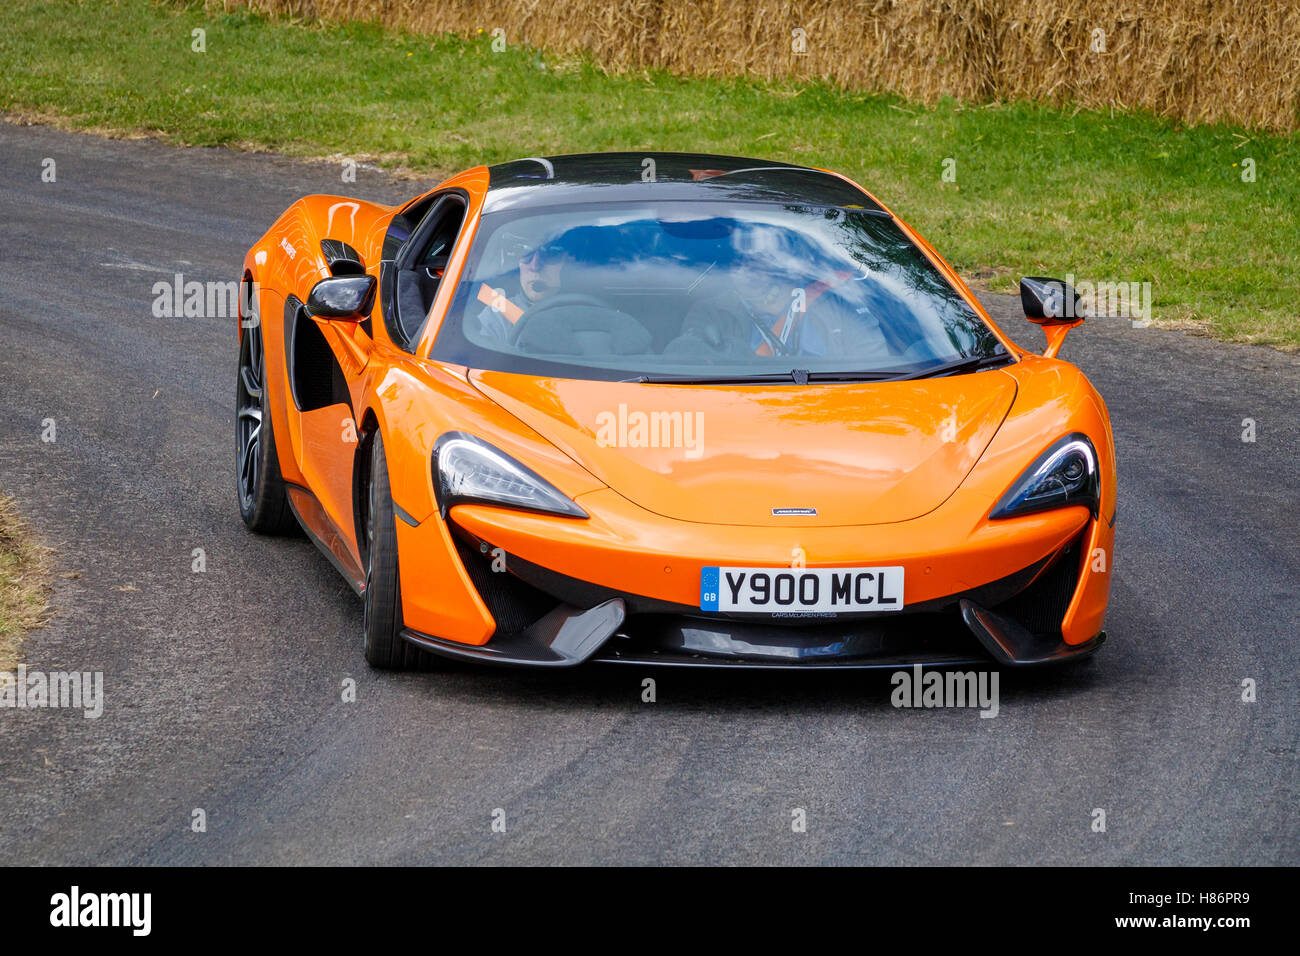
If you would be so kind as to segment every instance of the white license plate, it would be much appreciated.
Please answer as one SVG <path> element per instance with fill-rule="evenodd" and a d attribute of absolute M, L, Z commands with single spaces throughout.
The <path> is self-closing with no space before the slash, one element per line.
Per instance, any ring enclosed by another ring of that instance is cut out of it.
<path fill-rule="evenodd" d="M 707 611 L 769 613 L 801 612 L 824 613 L 901 610 L 904 605 L 904 569 L 900 567 L 802 568 L 759 568 L 703 567 L 701 577 L 701 609 Z"/>

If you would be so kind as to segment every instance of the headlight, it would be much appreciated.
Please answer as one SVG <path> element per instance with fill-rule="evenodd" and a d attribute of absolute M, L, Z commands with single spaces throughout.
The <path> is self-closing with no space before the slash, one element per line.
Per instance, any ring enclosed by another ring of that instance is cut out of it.
<path fill-rule="evenodd" d="M 434 483 L 441 512 L 445 518 L 452 504 L 463 502 L 481 502 L 534 511 L 586 518 L 587 513 L 547 481 L 521 463 L 478 437 L 459 432 L 450 432 L 440 437 L 434 449 L 432 465 Z"/>
<path fill-rule="evenodd" d="M 995 519 L 1077 504 L 1088 505 L 1095 519 L 1099 511 L 1100 484 L 1096 451 L 1088 437 L 1081 433 L 1073 433 L 1058 440 L 1026 470 L 997 503 L 990 516 Z"/>

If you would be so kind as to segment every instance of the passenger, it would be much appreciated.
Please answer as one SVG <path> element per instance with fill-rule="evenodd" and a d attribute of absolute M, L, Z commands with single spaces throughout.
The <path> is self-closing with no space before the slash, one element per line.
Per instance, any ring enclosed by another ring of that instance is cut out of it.
<path fill-rule="evenodd" d="M 679 335 L 668 344 L 664 353 L 740 359 L 781 354 L 818 356 L 835 354 L 846 331 L 852 334 L 861 323 L 839 315 L 843 311 L 822 301 L 822 294 L 850 277 L 846 272 L 835 273 L 830 279 L 806 283 L 791 274 L 746 264 L 731 272 L 730 280 L 721 292 L 694 305 L 686 314 Z"/>

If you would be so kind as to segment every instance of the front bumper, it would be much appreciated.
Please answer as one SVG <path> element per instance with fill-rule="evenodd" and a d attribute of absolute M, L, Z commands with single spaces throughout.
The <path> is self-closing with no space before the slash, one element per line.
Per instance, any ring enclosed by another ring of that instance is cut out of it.
<path fill-rule="evenodd" d="M 967 665 L 1038 666 L 1087 657 L 1106 641 L 1105 631 L 1083 644 L 1071 645 L 1050 636 L 1033 635 L 1012 621 L 967 601 L 962 604 L 972 618 L 965 634 L 951 628 L 907 636 L 857 624 L 831 629 L 778 628 L 732 623 L 722 626 L 699 620 L 671 619 L 628 625 L 622 603 L 618 599 L 585 611 L 564 605 L 543 625 L 523 634 L 498 635 L 484 645 L 469 645 L 404 630 L 402 637 L 418 647 L 446 657 L 485 664 L 536 667 L 569 667 L 588 662 L 648 664 L 662 666 L 796 670 L 817 669 L 891 669 L 917 665 L 937 667 Z"/>
<path fill-rule="evenodd" d="M 507 557 L 508 575 L 492 569 L 493 560 L 501 557 L 499 549 L 459 528 L 456 540 L 457 553 L 477 592 L 497 623 L 496 632 L 482 645 L 439 638 L 408 628 L 402 636 L 417 647 L 445 656 L 481 663 L 539 667 L 570 667 L 590 661 L 675 666 L 780 669 L 865 669 L 952 665 L 1027 666 L 1055 663 L 1090 655 L 1106 640 L 1104 631 L 1073 645 L 1062 638 L 1061 623 L 1081 583 L 1084 531 L 1038 562 L 984 585 L 922 602 L 896 613 L 789 621 L 705 613 L 694 607 L 617 590 L 565 576 L 514 556 Z"/>

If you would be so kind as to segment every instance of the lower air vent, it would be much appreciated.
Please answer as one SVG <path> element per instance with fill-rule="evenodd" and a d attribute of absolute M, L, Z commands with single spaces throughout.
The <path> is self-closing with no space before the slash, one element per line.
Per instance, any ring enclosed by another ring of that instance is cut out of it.
<path fill-rule="evenodd" d="M 1078 583 L 1081 569 L 1082 538 L 1077 538 L 1061 551 L 1054 562 L 1028 587 L 1012 598 L 991 608 L 999 614 L 1014 620 L 1037 636 L 1059 635 L 1063 619 Z"/>
<path fill-rule="evenodd" d="M 486 554 L 456 537 L 456 546 L 461 560 L 466 568 L 472 582 L 496 622 L 498 634 L 516 633 L 524 630 L 558 605 L 559 601 L 526 583 L 507 571 L 492 571 L 493 556 L 490 552 Z"/>

